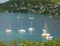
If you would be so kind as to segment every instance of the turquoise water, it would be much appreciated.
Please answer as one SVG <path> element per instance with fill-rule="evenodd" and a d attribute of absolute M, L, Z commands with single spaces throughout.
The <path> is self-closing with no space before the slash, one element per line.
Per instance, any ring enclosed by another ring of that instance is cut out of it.
<path fill-rule="evenodd" d="M 0 14 L 0 40 L 5 41 L 3 42 L 8 42 L 9 40 L 10 39 L 17 40 L 18 38 L 26 40 L 40 41 L 42 41 L 43 40 L 41 36 L 42 31 L 44 26 L 44 23 L 47 22 L 47 24 L 48 32 L 55 38 L 59 38 L 60 36 L 60 19 L 53 19 L 55 18 L 50 19 L 48 16 L 44 16 L 39 14 L 34 14 L 30 13 L 32 14 L 26 13 L 9 13 L 3 12 L 1 13 Z M 34 17 L 34 19 L 32 23 L 33 23 L 33 26 L 35 30 L 33 32 L 29 32 L 28 28 L 32 25 L 30 25 L 30 20 L 28 18 L 30 17 Z M 21 20 L 23 20 L 23 28 L 27 31 L 24 33 L 17 32 L 19 31 L 17 30 L 21 29 Z M 5 31 L 8 27 L 9 29 L 9 21 L 10 23 L 10 27 L 11 25 L 10 29 L 14 30 L 9 34 L 8 35 Z M 20 19 L 15 18 L 18 16 L 20 16 Z M 21 17 L 22 17 L 22 18 L 21 19 Z"/>

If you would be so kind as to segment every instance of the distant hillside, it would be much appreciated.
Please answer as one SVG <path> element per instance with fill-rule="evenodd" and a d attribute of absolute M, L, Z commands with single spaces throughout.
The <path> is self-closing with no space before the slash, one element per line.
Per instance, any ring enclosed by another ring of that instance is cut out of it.
<path fill-rule="evenodd" d="M 45 3 L 50 2 L 51 4 L 50 0 L 41 0 L 43 1 L 39 0 L 11 0 L 3 4 L 0 4 L 0 11 L 8 10 L 11 9 L 11 5 L 15 5 L 13 4 L 17 3 L 19 7 L 19 3 L 20 5 L 23 1 L 25 4 L 23 5 L 27 6 L 27 4 L 39 5 L 37 4 L 40 2 L 41 2 L 45 4 Z"/>
<path fill-rule="evenodd" d="M 27 13 L 28 12 L 28 13 L 52 14 L 52 15 L 60 15 L 60 3 L 59 2 L 60 2 L 60 0 L 11 0 L 3 4 L 0 4 L 0 12 L 3 12 L 3 11 L 8 11 L 8 12 L 24 12 L 24 13 Z M 58 3 L 59 3 L 59 4 Z"/>

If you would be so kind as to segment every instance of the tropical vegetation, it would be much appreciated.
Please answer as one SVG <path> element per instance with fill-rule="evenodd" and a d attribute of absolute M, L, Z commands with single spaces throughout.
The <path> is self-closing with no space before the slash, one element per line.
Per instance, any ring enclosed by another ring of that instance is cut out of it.
<path fill-rule="evenodd" d="M 30 1 L 26 0 L 11 0 L 5 3 L 1 4 L 0 5 L 0 12 L 4 12 L 2 11 L 7 12 L 21 12 L 28 13 L 26 12 L 30 13 L 34 13 L 45 14 L 57 15 L 60 15 L 60 0 L 28 0 Z"/>
<path fill-rule="evenodd" d="M 58 39 L 46 41 L 44 42 L 34 42 L 30 40 L 31 41 L 27 41 L 19 39 L 17 41 L 13 40 L 10 40 L 9 44 L 3 43 L 5 42 L 0 41 L 0 46 L 60 46 L 60 38 L 58 38 Z"/>

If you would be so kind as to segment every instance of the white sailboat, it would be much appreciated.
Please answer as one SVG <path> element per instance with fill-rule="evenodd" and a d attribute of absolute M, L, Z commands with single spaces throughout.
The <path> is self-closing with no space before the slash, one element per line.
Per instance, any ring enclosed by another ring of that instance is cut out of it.
<path fill-rule="evenodd" d="M 23 29 L 23 20 L 21 20 L 21 29 L 18 30 L 18 32 L 23 33 L 27 32 L 25 31 L 27 30 Z M 17 18 L 19 19 L 21 17 L 18 16 Z"/>
<path fill-rule="evenodd" d="M 31 20 L 31 27 L 27 29 L 30 31 L 31 33 L 34 29 L 32 23 L 32 19 L 33 21 L 34 17 L 30 17 L 27 19 Z"/>
<path fill-rule="evenodd" d="M 47 40 L 52 40 L 53 36 L 51 36 L 51 34 L 47 32 L 47 23 L 44 24 L 43 34 L 42 32 L 42 37 L 46 39 Z"/>
<path fill-rule="evenodd" d="M 10 23 L 10 21 L 8 26 L 10 27 L 4 31 L 9 34 L 10 33 L 12 32 Z"/>

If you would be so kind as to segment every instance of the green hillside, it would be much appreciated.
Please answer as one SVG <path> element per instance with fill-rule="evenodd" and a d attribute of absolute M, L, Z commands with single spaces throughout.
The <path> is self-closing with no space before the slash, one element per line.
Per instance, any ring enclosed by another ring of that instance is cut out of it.
<path fill-rule="evenodd" d="M 26 12 L 31 13 L 35 13 L 46 14 L 59 15 L 60 15 L 60 4 L 56 4 L 59 2 L 60 2 L 60 0 L 11 0 L 3 4 L 0 4 L 0 12 L 6 11 L 11 12 L 21 12 L 28 13 Z"/>

